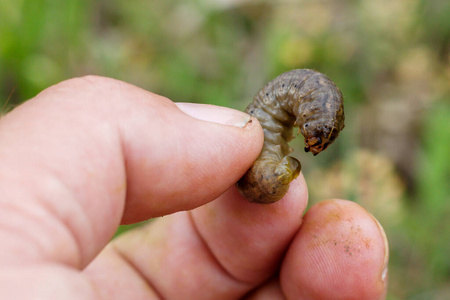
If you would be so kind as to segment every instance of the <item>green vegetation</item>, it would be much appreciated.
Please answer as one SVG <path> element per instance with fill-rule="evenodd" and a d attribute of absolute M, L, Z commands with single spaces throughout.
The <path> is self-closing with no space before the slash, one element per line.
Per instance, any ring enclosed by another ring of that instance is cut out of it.
<path fill-rule="evenodd" d="M 450 3 L 445 0 L 317 1 L 211 1 L 207 0 L 187 1 L 176 0 L 100 1 L 78 0 L 55 1 L 43 0 L 7 0 L 0 2 L 0 107 L 12 107 L 32 97 L 50 85 L 71 77 L 94 74 L 120 79 L 178 101 L 207 103 L 243 109 L 263 84 L 283 71 L 296 68 L 314 68 L 326 74 L 340 86 L 345 98 L 346 127 L 338 141 L 327 151 L 316 158 L 299 152 L 294 154 L 302 161 L 304 173 L 311 191 L 311 204 L 328 197 L 342 197 L 358 202 L 378 217 L 386 230 L 391 248 L 389 299 L 441 299 L 450 298 L 450 104 Z M 302 149 L 300 141 L 296 141 L 298 149 Z"/>

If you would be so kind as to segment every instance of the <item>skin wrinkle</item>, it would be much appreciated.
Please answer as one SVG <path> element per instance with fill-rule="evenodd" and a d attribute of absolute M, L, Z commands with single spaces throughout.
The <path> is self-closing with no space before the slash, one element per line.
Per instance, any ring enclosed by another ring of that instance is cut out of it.
<path fill-rule="evenodd" d="M 284 295 L 282 290 L 276 277 L 269 278 L 267 282 L 246 294 L 241 300 L 287 300 L 286 295 Z"/>
<path fill-rule="evenodd" d="M 119 247 L 116 247 L 112 242 L 111 247 L 112 251 L 121 259 L 122 259 L 124 263 L 132 269 L 138 276 L 140 278 L 144 280 L 148 287 L 153 293 L 157 295 L 158 299 L 164 300 L 165 299 L 161 293 L 151 281 L 146 277 L 144 273 L 142 273 L 139 267 L 134 263 L 132 259 L 129 259 L 127 255 L 121 251 Z"/>
<path fill-rule="evenodd" d="M 35 220 L 39 225 L 46 224 L 51 220 L 52 220 L 61 226 L 52 225 L 49 227 L 54 228 L 63 229 L 70 237 L 76 250 L 71 253 L 78 255 L 71 256 L 70 262 L 66 261 L 65 263 L 77 268 L 81 268 L 81 250 L 80 241 L 75 234 L 74 226 L 69 225 L 65 217 L 62 217 L 61 212 L 56 209 L 54 205 L 44 205 L 49 202 L 41 197 L 36 198 L 25 196 L 28 199 L 36 199 L 37 201 L 32 201 L 25 206 L 21 205 L 16 201 L 9 201 L 8 204 L 16 206 L 15 209 L 19 215 L 25 216 L 26 220 Z M 42 240 L 38 239 L 33 235 L 28 233 L 27 236 L 32 237 L 32 240 L 36 240 L 36 245 L 42 244 Z M 39 193 L 39 195 L 44 194 L 49 194 L 47 193 Z M 2 209 L 2 214 L 6 211 Z M 35 230 L 36 226 L 33 226 L 33 230 Z M 48 254 L 46 250 L 44 253 Z M 19 203 L 22 204 L 23 200 Z M 58 180 L 54 181 L 58 183 Z M 1 225 L 5 227 L 5 224 Z"/>
<path fill-rule="evenodd" d="M 79 253 L 82 253 L 82 238 L 77 233 L 81 232 L 86 235 L 91 235 L 87 240 L 92 240 L 93 227 L 88 216 L 86 214 L 79 201 L 75 201 L 76 197 L 71 197 L 74 199 L 70 201 L 67 199 L 72 196 L 70 184 L 60 179 L 65 177 L 52 170 L 47 175 L 52 178 L 51 181 L 55 183 L 49 188 L 49 192 L 43 192 L 38 194 L 46 196 L 41 196 L 39 202 L 50 211 L 52 215 L 57 216 L 60 221 L 74 236 Z M 58 204 L 62 198 L 65 202 L 71 204 L 70 208 L 64 207 L 64 211 L 60 209 L 63 207 Z M 80 262 L 78 267 L 84 266 L 87 262 Z M 77 221 L 74 217 L 83 219 L 81 221 Z M 55 197 L 49 198 L 45 195 L 51 195 Z M 77 229 L 80 225 L 84 226 L 78 230 Z M 58 190 L 58 193 L 54 192 Z"/>
<path fill-rule="evenodd" d="M 16 240 L 16 243 L 11 243 L 12 245 L 19 244 L 19 245 L 24 244 L 23 241 L 27 241 L 35 247 L 27 247 L 27 248 L 20 246 L 20 249 L 16 249 L 14 252 L 15 255 L 25 252 L 30 253 L 27 257 L 31 258 L 31 262 L 37 258 L 41 259 L 42 258 L 40 254 L 45 253 L 46 255 L 45 259 L 47 259 L 48 254 L 48 247 L 46 247 L 42 244 L 43 240 L 30 233 L 26 228 L 13 225 L 10 223 L 2 223 L 0 229 L 3 237 L 2 240 L 7 238 L 12 235 L 13 235 Z M 5 210 L 2 208 L 3 212 L 14 214 L 16 221 L 21 221 L 28 222 L 31 218 L 30 214 L 28 213 L 20 217 L 18 217 L 17 213 L 12 212 L 9 210 Z M 21 260 L 12 262 L 7 256 L 7 261 L 2 260 L 2 264 L 26 264 L 30 262 L 30 260 L 26 260 L 22 259 Z M 29 223 L 36 223 L 34 221 Z M 55 258 L 51 254 L 52 258 Z M 30 251 L 32 251 L 32 255 Z M 5 257 L 1 257 L 4 259 Z"/>
<path fill-rule="evenodd" d="M 143 270 L 155 283 L 160 291 L 164 291 L 164 296 L 179 300 L 180 296 L 176 296 L 174 291 L 169 284 L 180 287 L 185 287 L 194 294 L 182 294 L 182 299 L 190 299 L 187 295 L 194 299 L 213 299 L 213 297 L 199 297 L 199 295 L 216 295 L 215 299 L 233 299 L 246 293 L 250 287 L 240 282 L 235 280 L 222 270 L 199 236 L 190 222 L 188 212 L 181 212 L 164 218 L 160 218 L 150 225 L 142 228 L 141 235 L 130 233 L 118 238 L 119 246 L 125 248 L 127 244 L 136 249 L 135 256 L 131 250 L 130 255 L 136 262 L 141 261 Z M 172 240 L 160 240 L 168 235 L 174 235 Z M 168 270 L 158 278 L 157 270 Z M 150 257 L 147 265 L 144 258 L 146 252 Z M 154 244 L 155 238 L 158 243 Z M 169 272 L 174 272 L 171 276 Z"/>
<path fill-rule="evenodd" d="M 82 271 L 82 275 L 86 277 L 97 289 L 100 293 L 102 297 L 97 297 L 98 300 L 103 299 L 107 300 L 116 299 L 140 299 L 144 300 L 157 299 L 162 299 L 157 295 L 156 291 L 149 286 L 144 278 L 130 266 L 126 260 L 121 257 L 114 249 L 117 244 L 110 243 L 102 252 L 87 268 Z"/>
<path fill-rule="evenodd" d="M 190 222 L 196 234 L 201 241 L 204 246 L 204 247 L 214 260 L 219 268 L 220 268 L 227 277 L 233 281 L 234 281 L 239 284 L 247 285 L 251 286 L 255 284 L 249 281 L 247 282 L 238 278 L 231 273 L 222 263 L 214 253 L 203 236 L 199 231 L 193 216 L 189 210 L 188 214 Z"/>
<path fill-rule="evenodd" d="M 211 258 L 211 265 L 217 272 L 221 276 L 225 277 L 227 281 L 226 285 L 231 286 L 235 286 L 232 294 L 242 296 L 247 292 L 250 287 L 255 285 L 251 284 L 238 279 L 233 274 L 228 271 L 209 246 L 209 245 L 203 235 L 201 235 L 199 230 L 197 226 L 191 211 L 186 212 L 188 221 L 194 233 L 196 238 L 199 242 L 207 257 Z M 226 292 L 225 290 L 221 290 L 222 292 Z M 231 291 L 227 291 L 229 294 Z"/>
<path fill-rule="evenodd" d="M 64 214 L 61 214 L 61 211 L 57 209 L 57 206 L 55 202 L 52 202 L 51 205 L 44 205 L 49 201 L 42 201 L 43 206 L 48 208 L 52 216 L 57 216 L 62 225 L 71 233 L 75 242 L 76 251 L 78 254 L 78 262 L 75 263 L 75 267 L 80 268 L 86 266 L 89 262 L 82 262 L 83 253 L 83 249 L 82 242 L 83 238 L 76 234 L 81 232 L 84 235 L 89 235 L 88 241 L 94 239 L 93 230 L 93 225 L 90 221 L 90 218 L 86 215 L 84 210 L 79 202 L 75 200 L 71 201 L 66 201 L 67 203 L 71 203 L 72 205 L 70 209 L 66 209 Z M 67 197 L 71 196 L 69 185 L 65 184 L 60 180 L 56 179 L 60 184 L 62 189 L 67 192 Z M 74 220 L 75 215 L 78 218 L 82 218 L 81 222 Z M 82 224 L 84 228 L 80 230 L 76 228 Z M 68 198 L 62 197 L 64 199 Z"/>

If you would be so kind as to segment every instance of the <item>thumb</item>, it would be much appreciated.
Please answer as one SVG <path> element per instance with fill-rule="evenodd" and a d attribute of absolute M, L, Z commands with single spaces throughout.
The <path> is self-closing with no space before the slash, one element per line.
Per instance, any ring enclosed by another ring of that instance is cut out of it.
<path fill-rule="evenodd" d="M 202 205 L 216 198 L 223 193 L 242 176 L 259 154 L 263 140 L 262 128 L 250 116 L 242 112 L 227 108 L 210 105 L 185 103 L 174 104 L 167 99 L 154 95 L 152 100 L 159 103 L 146 112 L 146 125 L 139 124 L 139 131 L 130 119 L 123 123 L 125 135 L 132 134 L 132 138 L 125 142 L 127 163 L 127 202 L 123 219 L 124 223 L 135 222 L 150 216 L 159 216 L 178 211 L 191 209 Z"/>
<path fill-rule="evenodd" d="M 200 206 L 214 199 L 224 192 L 242 176 L 259 154 L 264 139 L 260 125 L 246 114 L 230 109 L 213 106 L 186 104 L 177 105 L 168 99 L 151 93 L 121 81 L 100 77 L 90 76 L 65 81 L 47 89 L 0 119 L 0 191 L 0 206 L 10 208 L 0 210 L 0 220 L 10 228 L 15 224 L 19 231 L 26 227 L 27 233 L 19 242 L 14 231 L 10 237 L 11 244 L 3 243 L 4 250 L 9 245 L 11 257 L 3 255 L 6 260 L 16 257 L 16 249 L 33 249 L 28 238 L 32 231 L 50 258 L 61 261 L 70 261 L 74 265 L 86 265 L 109 240 L 120 222 L 131 223 Z M 68 240 L 78 242 L 72 249 L 81 250 L 81 254 L 58 250 L 61 245 L 70 249 Z"/>
<path fill-rule="evenodd" d="M 84 77 L 65 81 L 47 89 L 0 119 L 0 264 L 5 267 L 0 274 L 2 292 L 33 295 L 66 294 L 76 290 L 78 295 L 92 295 L 92 284 L 81 278 L 78 271 L 91 262 L 111 238 L 120 222 L 132 222 L 199 206 L 213 199 L 225 191 L 240 178 L 260 152 L 263 138 L 261 127 L 247 115 L 230 109 L 188 104 L 180 105 L 181 109 L 169 100 L 120 81 L 98 77 Z M 27 289 L 12 290 L 9 282 L 31 282 Z M 39 283 L 49 280 L 57 285 L 57 291 Z M 39 284 L 26 279 L 31 270 Z M 21 266 L 21 272 L 11 272 L 12 267 Z"/>

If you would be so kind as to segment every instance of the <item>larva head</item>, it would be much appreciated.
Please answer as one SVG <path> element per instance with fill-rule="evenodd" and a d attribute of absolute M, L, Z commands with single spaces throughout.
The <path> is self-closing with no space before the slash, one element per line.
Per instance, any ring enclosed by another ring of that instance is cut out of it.
<path fill-rule="evenodd" d="M 337 137 L 344 126 L 344 118 L 343 114 L 338 118 L 332 118 L 326 122 L 321 118 L 311 121 L 306 122 L 301 126 L 300 130 L 302 134 L 305 138 L 305 152 L 310 152 L 316 155 L 325 150 Z"/>
<path fill-rule="evenodd" d="M 340 132 L 344 127 L 344 120 L 345 120 L 342 94 L 332 81 L 320 74 L 318 83 L 312 82 L 311 86 L 312 92 L 305 97 L 305 103 L 299 106 L 299 112 L 295 123 L 300 126 L 300 130 L 305 139 L 305 152 L 311 152 L 316 155 L 324 150 L 336 139 Z"/>
<path fill-rule="evenodd" d="M 311 152 L 315 155 L 316 155 L 327 148 L 333 141 L 331 141 L 327 138 L 323 137 L 318 137 L 312 136 L 314 137 L 306 138 L 305 141 L 306 145 L 304 149 L 305 149 L 305 152 Z"/>

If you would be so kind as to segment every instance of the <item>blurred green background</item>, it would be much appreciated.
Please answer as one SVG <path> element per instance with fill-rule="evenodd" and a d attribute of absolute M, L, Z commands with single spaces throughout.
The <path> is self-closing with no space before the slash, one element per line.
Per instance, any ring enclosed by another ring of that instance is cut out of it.
<path fill-rule="evenodd" d="M 378 218 L 386 230 L 390 245 L 390 271 L 388 299 L 450 299 L 450 52 L 450 2 L 446 0 L 306 1 L 184 0 L 147 1 L 87 0 L 43 1 L 3 0 L 0 4 L 0 105 L 5 111 L 32 97 L 47 87 L 68 78 L 90 74 L 107 76 L 123 80 L 178 101 L 209 103 L 243 110 L 264 83 L 285 71 L 296 68 L 314 68 L 328 75 L 341 89 L 345 97 L 346 127 L 337 142 L 317 158 L 298 151 L 293 154 L 301 160 L 310 191 L 310 204 L 332 197 L 349 199 L 360 203 Z M 294 147 L 301 150 L 303 141 L 300 137 L 294 141 Z"/>

